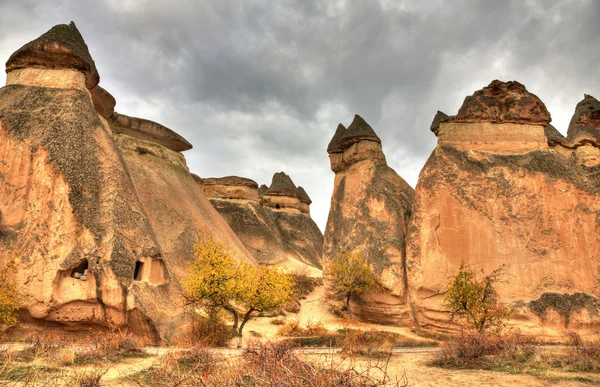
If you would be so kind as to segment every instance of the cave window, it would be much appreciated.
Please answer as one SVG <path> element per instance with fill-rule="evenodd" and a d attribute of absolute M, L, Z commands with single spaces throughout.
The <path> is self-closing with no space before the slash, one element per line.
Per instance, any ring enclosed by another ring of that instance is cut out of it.
<path fill-rule="evenodd" d="M 88 261 L 89 260 L 85 259 L 84 260 L 80 262 L 77 266 L 73 268 L 71 273 L 71 277 L 79 279 L 80 278 L 85 275 L 88 268 Z"/>
<path fill-rule="evenodd" d="M 144 263 L 140 261 L 137 261 L 135 266 L 134 273 L 134 280 L 139 281 L 141 280 L 142 276 L 143 267 Z"/>
<path fill-rule="evenodd" d="M 276 204 L 276 209 L 280 209 L 281 208 L 279 204 Z"/>

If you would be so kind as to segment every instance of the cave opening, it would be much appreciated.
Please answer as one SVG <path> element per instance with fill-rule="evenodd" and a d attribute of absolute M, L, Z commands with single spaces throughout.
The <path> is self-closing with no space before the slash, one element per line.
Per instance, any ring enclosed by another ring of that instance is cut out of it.
<path fill-rule="evenodd" d="M 72 269 L 71 273 L 71 277 L 79 279 L 80 278 L 85 275 L 88 268 L 89 264 L 87 259 L 84 259 Z"/>
<path fill-rule="evenodd" d="M 144 263 L 140 261 L 136 261 L 134 272 L 134 280 L 139 281 L 142 279 L 142 271 Z"/>
<path fill-rule="evenodd" d="M 276 209 L 280 209 L 281 208 L 279 204 L 276 204 Z"/>

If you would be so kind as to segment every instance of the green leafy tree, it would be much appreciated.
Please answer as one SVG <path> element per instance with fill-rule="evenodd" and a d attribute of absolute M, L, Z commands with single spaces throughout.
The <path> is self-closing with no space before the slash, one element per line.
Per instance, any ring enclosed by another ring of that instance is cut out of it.
<path fill-rule="evenodd" d="M 491 330 L 497 331 L 502 327 L 510 315 L 510 310 L 500 300 L 494 285 L 501 281 L 504 274 L 504 266 L 501 266 L 488 275 L 481 271 L 482 276 L 477 276 L 477 273 L 461 264 L 457 274 L 449 278 L 444 304 L 451 312 L 453 320 L 457 320 L 464 327 L 483 334 Z"/>
<path fill-rule="evenodd" d="M 333 260 L 326 265 L 325 270 L 325 274 L 330 282 L 334 294 L 344 300 L 350 319 L 352 319 L 352 315 L 350 309 L 350 300 L 367 292 L 376 289 L 379 285 L 377 277 L 370 269 L 368 264 L 360 252 L 347 252 L 337 254 Z"/>
<path fill-rule="evenodd" d="M 193 246 L 196 259 L 189 267 L 187 276 L 181 282 L 184 296 L 188 303 L 209 308 L 219 308 L 228 312 L 233 318 L 232 334 L 239 337 L 238 346 L 241 346 L 241 340 L 244 327 L 251 318 L 254 312 L 265 312 L 279 309 L 289 301 L 294 291 L 294 282 L 291 276 L 283 272 L 279 268 L 262 266 L 255 267 L 247 263 L 238 261 L 231 250 L 224 244 L 207 235 L 201 235 L 201 240 Z"/>
<path fill-rule="evenodd" d="M 0 325 L 12 326 L 17 324 L 18 321 L 17 316 L 17 312 L 19 308 L 18 297 L 16 286 L 14 284 L 13 278 L 16 271 L 15 264 L 15 259 L 10 259 L 0 271 Z"/>

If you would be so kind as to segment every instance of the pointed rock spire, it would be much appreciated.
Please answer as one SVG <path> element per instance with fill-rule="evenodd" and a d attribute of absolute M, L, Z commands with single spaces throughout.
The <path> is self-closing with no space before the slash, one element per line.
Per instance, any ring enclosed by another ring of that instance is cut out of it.
<path fill-rule="evenodd" d="M 84 39 L 73 22 L 68 25 L 64 24 L 60 24 L 53 27 L 47 32 L 36 39 L 26 44 L 12 54 L 6 64 L 6 71 L 7 73 L 13 70 L 27 68 L 69 68 L 81 71 L 86 74 L 86 85 L 88 89 L 94 88 L 99 82 L 99 75 Z"/>
<path fill-rule="evenodd" d="M 436 136 L 438 135 L 440 123 L 446 118 L 449 116 L 438 110 L 434 118 L 430 127 L 430 129 Z"/>
<path fill-rule="evenodd" d="M 286 196 L 295 197 L 299 197 L 297 189 L 295 185 L 289 176 L 283 172 L 279 172 L 274 174 L 270 188 L 265 193 L 265 195 Z"/>
<path fill-rule="evenodd" d="M 570 122 L 567 134 L 568 139 L 574 142 L 586 138 L 600 141 L 600 101 L 588 94 L 584 94 L 584 99 L 577 104 L 574 114 Z"/>
<path fill-rule="evenodd" d="M 353 121 L 349 127 L 344 131 L 339 140 L 340 145 L 342 149 L 346 149 L 353 144 L 365 140 L 375 141 L 381 144 L 381 141 L 372 128 L 363 118 L 356 114 Z"/>
<path fill-rule="evenodd" d="M 345 126 L 340 123 L 337 128 L 336 131 L 327 148 L 327 151 L 329 154 L 334 153 L 341 153 L 344 151 L 343 150 L 340 145 L 340 139 L 345 131 L 346 130 Z"/>

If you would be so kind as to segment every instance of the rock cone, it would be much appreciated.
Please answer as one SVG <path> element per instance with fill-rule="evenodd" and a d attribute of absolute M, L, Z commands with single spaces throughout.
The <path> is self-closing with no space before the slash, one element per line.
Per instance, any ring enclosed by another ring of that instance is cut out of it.
<path fill-rule="evenodd" d="M 324 260 L 325 264 L 340 252 L 360 251 L 379 278 L 386 290 L 367 295 L 362 299 L 351 302 L 352 315 L 362 320 L 391 324 L 411 324 L 413 320 L 410 309 L 408 281 L 406 280 L 405 239 L 414 193 L 413 189 L 392 169 L 386 163 L 381 146 L 381 141 L 374 131 L 358 114 L 351 125 L 344 132 L 339 126 L 332 141 L 335 145 L 340 137 L 340 146 L 329 147 L 331 169 L 336 173 L 330 210 L 324 237 Z"/>

